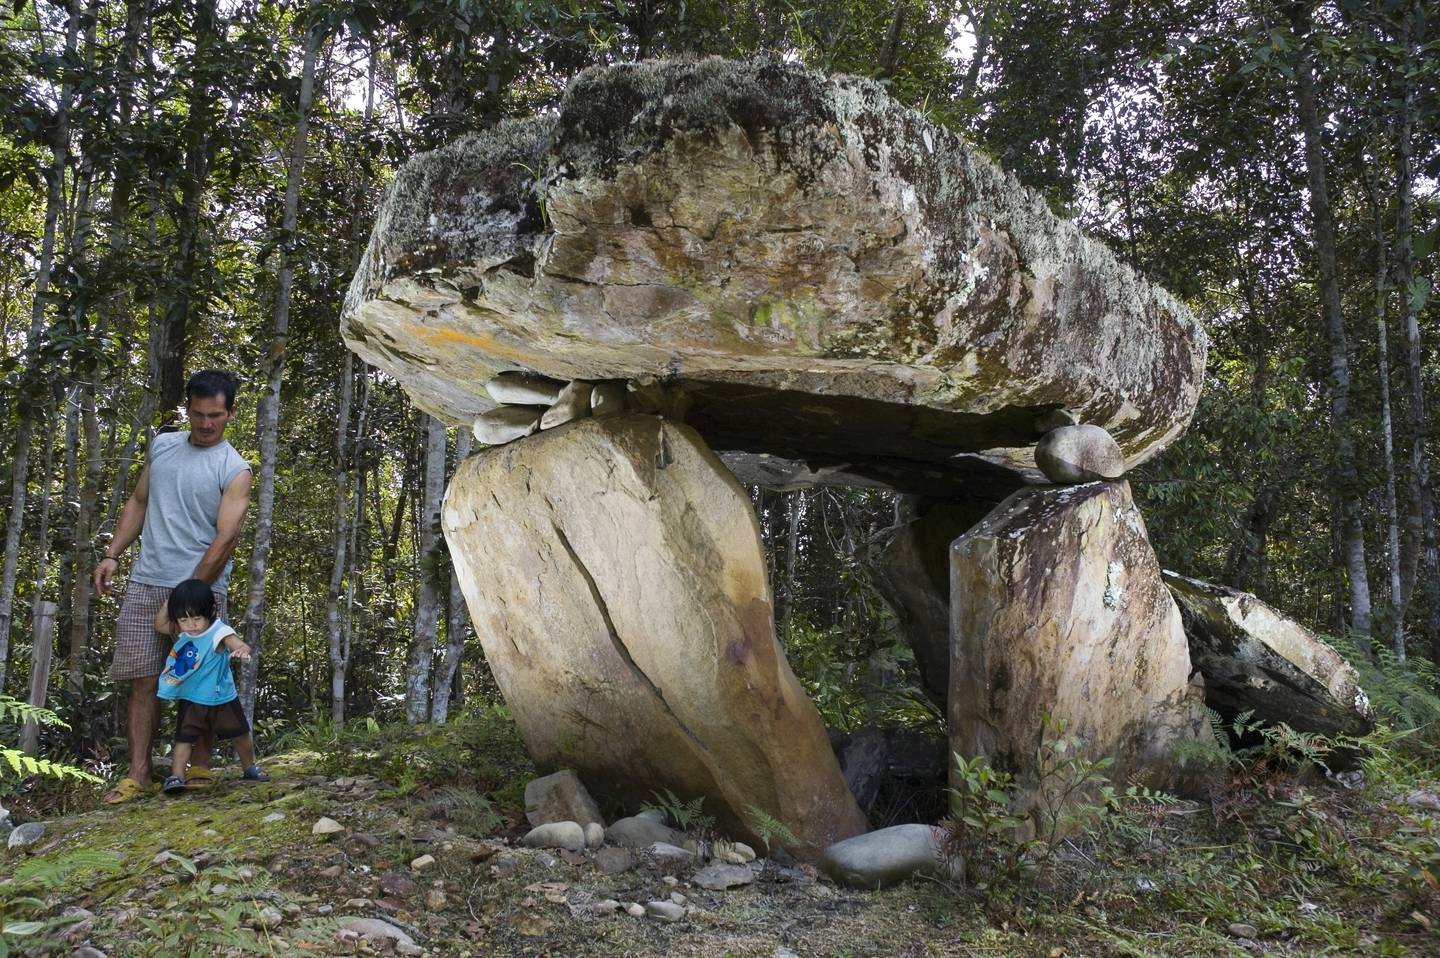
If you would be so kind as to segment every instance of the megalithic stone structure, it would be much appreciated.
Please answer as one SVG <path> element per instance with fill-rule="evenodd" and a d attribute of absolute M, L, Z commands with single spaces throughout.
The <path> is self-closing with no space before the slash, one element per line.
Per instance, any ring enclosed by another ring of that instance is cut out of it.
<path fill-rule="evenodd" d="M 852 77 L 829 77 L 789 64 L 710 60 L 617 65 L 585 71 L 570 83 L 556 114 L 512 121 L 415 158 L 396 174 L 349 294 L 341 331 L 360 356 L 392 373 L 426 412 L 465 425 L 497 403 L 485 386 L 498 371 L 531 370 L 561 381 L 653 380 L 685 393 L 686 419 L 745 479 L 854 482 L 962 496 L 980 480 L 1014 486 L 1033 471 L 1039 420 L 1052 413 L 1109 430 L 1132 468 L 1180 436 L 1199 401 L 1206 338 L 1192 315 L 951 132 L 893 101 L 879 84 Z"/>
<path fill-rule="evenodd" d="M 341 331 L 355 352 L 395 376 L 421 408 L 498 445 L 462 465 L 449 494 L 444 528 L 482 640 L 526 741 L 542 765 L 566 764 L 622 789 L 665 786 L 743 827 L 750 805 L 779 818 L 801 837 L 802 854 L 863 826 L 773 635 L 766 582 L 747 501 L 719 461 L 745 481 L 789 489 L 816 483 L 858 484 L 914 494 L 968 525 L 989 512 L 946 560 L 947 534 L 909 528 L 897 537 L 891 595 L 918 647 L 929 692 L 948 701 L 956 747 L 1006 758 L 1022 773 L 1040 709 L 1065 717 L 1091 750 L 1156 783 L 1173 778 L 1170 745 L 1197 730 L 1198 699 L 1179 622 L 1124 481 L 1051 488 L 1036 468 L 1035 445 L 1054 429 L 1044 457 L 1056 481 L 1113 476 L 1159 453 L 1185 430 L 1199 398 L 1206 338 L 1193 316 L 949 131 L 894 102 L 879 84 L 778 63 L 707 60 L 598 67 L 573 79 L 554 114 L 508 122 L 413 159 L 395 177 L 348 295 Z"/>

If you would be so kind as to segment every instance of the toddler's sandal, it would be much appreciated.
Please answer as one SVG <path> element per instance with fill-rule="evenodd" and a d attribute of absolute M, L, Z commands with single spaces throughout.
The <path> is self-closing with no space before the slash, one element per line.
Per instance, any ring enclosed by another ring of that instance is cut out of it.
<path fill-rule="evenodd" d="M 265 772 L 257 765 L 252 765 L 244 770 L 243 775 L 243 780 L 247 781 L 268 782 L 272 780 L 270 775 Z"/>
<path fill-rule="evenodd" d="M 162 790 L 166 795 L 174 795 L 183 793 L 188 790 L 184 779 L 178 775 L 170 775 L 163 781 Z"/>

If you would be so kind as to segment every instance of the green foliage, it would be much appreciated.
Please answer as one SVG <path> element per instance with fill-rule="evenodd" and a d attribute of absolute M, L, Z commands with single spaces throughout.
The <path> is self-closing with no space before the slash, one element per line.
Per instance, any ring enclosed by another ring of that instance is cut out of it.
<path fill-rule="evenodd" d="M 5 695 L 0 695 L 0 722 L 12 722 L 20 725 L 26 721 L 34 721 L 41 725 L 64 728 L 69 728 L 52 710 L 34 706 Z"/>
<path fill-rule="evenodd" d="M 369 717 L 354 720 L 339 729 L 326 719 L 293 728 L 279 737 L 277 749 L 309 751 L 319 755 L 318 768 L 327 775 L 374 776 L 385 784 L 378 796 L 383 799 L 407 798 L 477 835 L 493 833 L 507 815 L 523 813 L 522 783 L 533 774 L 533 767 L 506 708 L 479 701 L 457 713 L 443 726 L 410 726 L 401 722 L 382 724 Z"/>
<path fill-rule="evenodd" d="M 446 820 L 463 833 L 475 837 L 485 837 L 495 834 L 505 826 L 507 819 L 497 811 L 495 802 L 473 789 L 458 787 L 442 787 L 429 792 L 423 803 L 423 810 L 430 816 Z"/>
<path fill-rule="evenodd" d="M 944 714 L 918 689 L 918 675 L 912 650 L 897 635 L 888 635 L 869 654 L 863 654 L 866 644 L 839 624 L 822 629 L 814 627 L 803 617 L 794 617 L 781 638 L 791 668 L 819 712 L 826 727 L 849 732 L 863 725 L 898 726 L 942 732 L 944 725 Z"/>
<path fill-rule="evenodd" d="M 61 780 L 70 779 L 76 781 L 97 784 L 102 781 L 99 777 L 80 768 L 68 764 L 30 756 L 18 749 L 0 746 L 0 777 L 8 774 L 17 777 L 38 775 Z M 14 722 L 20 725 L 27 721 L 33 721 L 40 725 L 62 728 L 69 728 L 54 712 L 48 709 L 35 707 L 6 696 L 0 695 L 0 722 Z"/>
<path fill-rule="evenodd" d="M 1047 715 L 1043 717 L 1042 737 L 1033 758 L 1037 776 L 1032 787 L 1024 788 L 1010 773 L 992 768 L 982 755 L 968 760 L 956 753 L 950 798 L 950 816 L 944 823 L 943 854 L 953 862 L 962 862 L 976 887 L 1015 881 L 1023 872 L 1047 870 L 1057 846 L 1069 836 L 1089 832 L 1102 822 L 1117 798 L 1104 773 L 1114 761 L 1106 757 L 1094 761 L 1083 754 L 1079 737 L 1065 735 L 1065 722 Z"/>
<path fill-rule="evenodd" d="M 973 884 L 982 889 L 997 878 L 1013 876 L 1023 855 L 1024 843 L 1019 836 L 1026 819 L 1009 813 L 1015 789 L 1013 778 L 1009 773 L 993 769 L 983 755 L 967 760 L 955 752 L 954 785 L 949 789 L 950 815 L 942 825 L 945 831 L 942 849 L 948 860 L 964 862 Z"/>
<path fill-rule="evenodd" d="M 1440 743 L 1440 673 L 1432 662 L 1422 657 L 1412 655 L 1403 663 L 1398 661 L 1392 649 L 1382 645 L 1375 645 L 1372 658 L 1360 651 L 1353 637 L 1326 637 L 1357 670 L 1360 685 L 1379 717 L 1400 729 L 1417 730 L 1420 739 Z"/>
<path fill-rule="evenodd" d="M 848 644 L 842 629 L 835 627 L 823 630 L 810 627 L 805 621 L 795 619 L 782 637 L 787 660 L 827 727 L 848 731 L 863 723 L 866 711 L 864 699 L 852 677 L 854 666 L 847 663 L 844 647 Z"/>
<path fill-rule="evenodd" d="M 700 796 L 684 802 L 667 788 L 652 793 L 655 801 L 645 803 L 643 807 L 663 812 L 668 820 L 681 831 L 692 832 L 703 838 L 709 835 L 715 827 L 715 818 L 703 811 L 704 797 Z"/>
<path fill-rule="evenodd" d="M 1103 815 L 1113 793 L 1109 787 L 1106 772 L 1114 763 L 1109 756 L 1093 760 L 1084 754 L 1079 736 L 1067 735 L 1064 721 L 1047 715 L 1043 717 L 1044 729 L 1035 757 L 1038 779 L 1034 803 L 1029 811 L 1036 838 L 1047 857 L 1067 835 L 1084 832 L 1095 825 Z"/>
<path fill-rule="evenodd" d="M 207 953 L 223 950 L 234 950 L 250 953 L 268 953 L 272 950 L 264 939 L 264 934 L 245 927 L 246 919 L 258 911 L 257 905 L 241 900 L 226 901 L 216 895 L 214 885 L 221 884 L 234 887 L 244 885 L 238 869 L 225 866 L 213 866 L 201 871 L 187 858 L 171 855 L 160 866 L 179 879 L 165 901 L 161 918 L 138 917 L 148 933 L 139 944 L 143 954 L 160 956 Z"/>
<path fill-rule="evenodd" d="M 28 943 L 49 931 L 74 923 L 75 918 L 60 916 L 45 917 L 46 902 L 41 896 L 60 887 L 77 872 L 83 873 L 92 884 L 121 871 L 121 862 L 115 854 L 82 849 L 64 854 L 57 859 L 35 858 L 19 863 L 14 869 L 11 880 L 0 885 L 0 958 L 9 954 L 12 947 L 23 949 Z"/>
<path fill-rule="evenodd" d="M 747 821 L 759 836 L 769 856 L 772 850 L 772 838 L 778 838 L 788 846 L 798 845 L 799 841 L 791 829 L 782 822 L 754 804 L 746 804 Z"/>

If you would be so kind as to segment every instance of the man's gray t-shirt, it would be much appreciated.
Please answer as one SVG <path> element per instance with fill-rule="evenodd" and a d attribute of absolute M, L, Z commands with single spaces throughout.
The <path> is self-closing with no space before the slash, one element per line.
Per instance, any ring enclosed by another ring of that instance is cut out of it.
<path fill-rule="evenodd" d="M 218 513 L 223 492 L 238 475 L 251 467 L 226 439 L 206 448 L 191 445 L 188 431 L 157 435 L 152 442 L 148 458 L 149 488 L 139 558 L 129 577 L 133 581 L 170 588 L 189 578 L 216 537 Z M 223 592 L 230 576 L 232 563 L 228 562 L 212 587 Z"/>

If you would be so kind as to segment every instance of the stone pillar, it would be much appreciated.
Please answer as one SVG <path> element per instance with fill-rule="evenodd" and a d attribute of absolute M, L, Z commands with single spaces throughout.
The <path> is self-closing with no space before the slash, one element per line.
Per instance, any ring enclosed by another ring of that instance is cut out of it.
<path fill-rule="evenodd" d="M 473 456 L 458 469 L 447 495 L 442 524 L 484 652 L 528 749 L 541 767 L 572 766 L 590 783 L 641 798 L 666 787 L 685 800 L 700 795 L 725 832 L 750 837 L 750 805 L 782 821 L 800 839 L 797 855 L 813 857 L 829 843 L 865 831 L 866 822 L 843 780 L 818 713 L 797 682 L 774 635 L 772 603 L 756 518 L 742 488 L 692 429 L 653 416 L 626 415 L 576 422 Z"/>
<path fill-rule="evenodd" d="M 1191 663 L 1179 612 L 1167 589 L 1127 482 L 1115 481 L 1028 488 L 1015 493 L 951 546 L 952 658 L 949 710 L 952 748 L 963 756 L 987 755 L 993 765 L 1013 771 L 1024 791 L 1037 787 L 1036 752 L 1043 738 L 1043 715 L 1064 720 L 1067 735 L 1079 735 L 1087 756 L 1115 760 L 1107 775 L 1117 783 L 1136 780 L 1155 787 L 1173 787 L 1179 779 L 1174 743 L 1207 735 L 1202 683 L 1191 681 Z"/>

